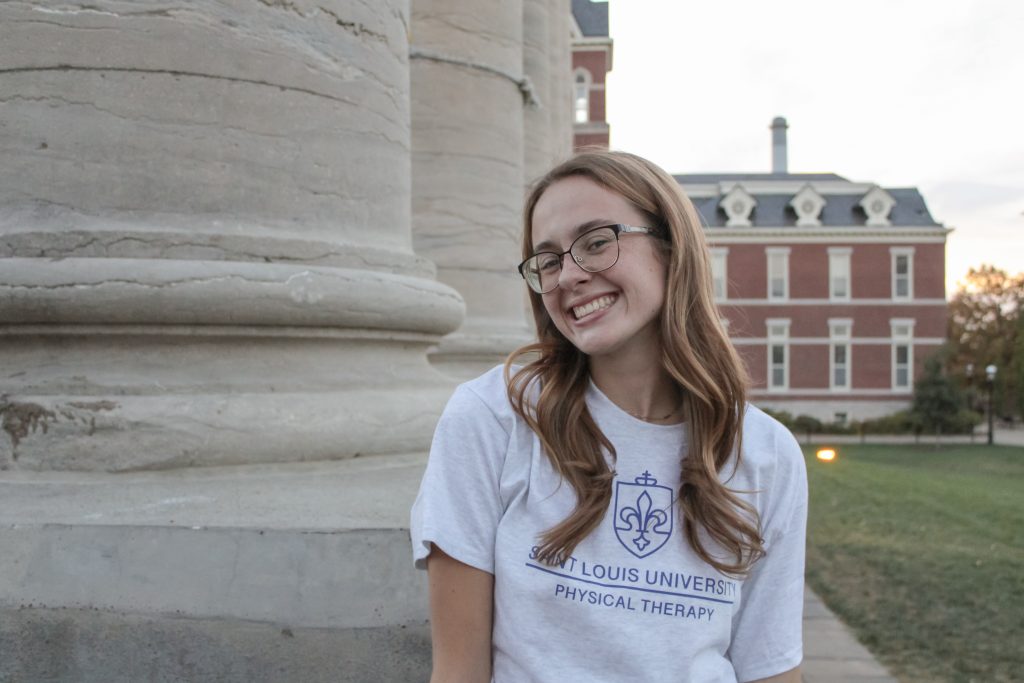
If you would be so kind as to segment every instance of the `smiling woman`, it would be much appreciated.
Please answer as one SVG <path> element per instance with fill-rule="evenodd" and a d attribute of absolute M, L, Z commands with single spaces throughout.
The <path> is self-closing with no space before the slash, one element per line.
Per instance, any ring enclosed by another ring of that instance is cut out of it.
<path fill-rule="evenodd" d="M 799 680 L 807 472 L 794 438 L 775 421 L 746 403 L 746 374 L 723 329 L 712 299 L 708 251 L 696 212 L 675 181 L 662 170 L 634 155 L 600 151 L 579 154 L 539 179 L 525 205 L 522 275 L 528 286 L 539 341 L 513 352 L 505 364 L 458 388 L 438 425 L 428 465 L 411 517 L 415 562 L 429 570 L 435 681 L 695 680 L 708 681 Z"/>

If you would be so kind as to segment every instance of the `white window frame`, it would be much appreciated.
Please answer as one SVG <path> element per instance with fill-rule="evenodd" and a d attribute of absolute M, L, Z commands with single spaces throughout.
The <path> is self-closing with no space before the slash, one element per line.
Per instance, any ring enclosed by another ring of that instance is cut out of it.
<path fill-rule="evenodd" d="M 891 261 L 891 296 L 893 300 L 907 301 L 913 299 L 914 295 L 914 247 L 890 247 Z M 906 295 L 898 295 L 898 281 L 902 276 L 897 276 L 897 264 L 900 257 L 906 257 L 907 262 L 906 285 Z"/>
<path fill-rule="evenodd" d="M 789 256 L 791 251 L 791 247 L 766 247 L 767 295 L 767 300 L 780 301 L 788 301 L 790 288 L 789 285 Z M 781 268 L 782 290 L 782 296 L 773 295 L 772 283 L 773 277 L 773 261 L 777 258 Z"/>
<path fill-rule="evenodd" d="M 847 301 L 851 300 L 852 278 L 851 261 L 852 247 L 829 247 L 828 251 L 829 267 L 829 299 L 835 301 Z M 837 275 L 839 271 L 845 271 L 845 293 L 838 293 L 836 286 Z"/>
<path fill-rule="evenodd" d="M 716 301 L 724 301 L 728 299 L 728 247 L 711 247 L 710 250 L 712 271 L 713 293 Z"/>
<path fill-rule="evenodd" d="M 766 387 L 768 391 L 777 392 L 783 392 L 789 390 L 790 348 L 789 339 L 790 319 L 786 318 L 766 318 L 767 344 Z M 779 346 L 783 347 L 782 384 L 774 384 L 774 377 L 773 348 Z"/>
<path fill-rule="evenodd" d="M 853 320 L 849 318 L 830 318 L 828 321 L 830 337 L 829 352 L 829 387 L 831 391 L 840 392 L 849 392 L 852 388 L 852 332 Z M 836 383 L 836 368 L 835 355 L 837 347 L 845 347 L 845 361 L 844 365 L 846 382 L 842 385 Z"/>
<path fill-rule="evenodd" d="M 590 94 L 592 83 L 592 77 L 589 71 L 583 68 L 577 68 L 573 74 L 573 120 L 575 124 L 584 124 L 590 122 Z M 582 75 L 583 79 L 582 85 L 579 80 Z"/>
<path fill-rule="evenodd" d="M 891 360 L 891 386 L 894 391 L 912 391 L 914 380 L 914 363 L 913 332 L 915 323 L 915 319 L 890 319 L 890 326 L 892 343 Z M 906 384 L 898 384 L 898 378 L 897 349 L 903 346 L 907 347 L 906 376 L 907 380 Z"/>

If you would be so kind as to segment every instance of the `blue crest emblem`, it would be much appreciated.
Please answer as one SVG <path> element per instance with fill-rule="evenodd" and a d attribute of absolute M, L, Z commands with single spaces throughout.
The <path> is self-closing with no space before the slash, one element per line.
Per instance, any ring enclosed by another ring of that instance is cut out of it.
<path fill-rule="evenodd" d="M 674 512 L 673 504 L 674 498 L 673 490 L 669 487 L 657 484 L 657 480 L 646 470 L 642 475 L 634 479 L 634 483 L 618 482 L 616 488 L 614 513 L 615 517 L 615 533 L 621 544 L 631 553 L 639 558 L 647 557 L 661 548 L 672 535 Z"/>

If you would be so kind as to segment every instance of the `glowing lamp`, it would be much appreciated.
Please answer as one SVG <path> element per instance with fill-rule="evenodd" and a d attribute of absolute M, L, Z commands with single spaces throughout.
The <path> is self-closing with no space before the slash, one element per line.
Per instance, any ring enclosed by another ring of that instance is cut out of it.
<path fill-rule="evenodd" d="M 831 448 L 822 448 L 817 451 L 816 456 L 818 460 L 825 461 L 832 461 L 836 459 L 837 455 L 836 450 Z"/>

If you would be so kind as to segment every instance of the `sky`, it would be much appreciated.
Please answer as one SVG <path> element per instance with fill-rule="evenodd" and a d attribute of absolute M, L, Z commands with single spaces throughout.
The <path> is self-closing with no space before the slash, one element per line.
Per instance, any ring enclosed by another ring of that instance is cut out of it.
<path fill-rule="evenodd" d="M 951 294 L 968 269 L 986 263 L 1016 273 L 1024 271 L 1024 3 L 1019 0 L 861 0 L 857 3 L 797 0 L 727 0 L 718 2 L 678 0 L 610 0 L 610 34 L 614 41 L 613 69 L 607 80 L 607 110 L 612 147 L 645 156 L 673 173 L 771 171 L 770 120 L 781 115 L 788 120 L 788 167 L 790 172 L 833 172 L 854 181 L 876 183 L 884 187 L 918 187 L 935 219 L 949 228 L 946 271 L 947 294 Z"/>

